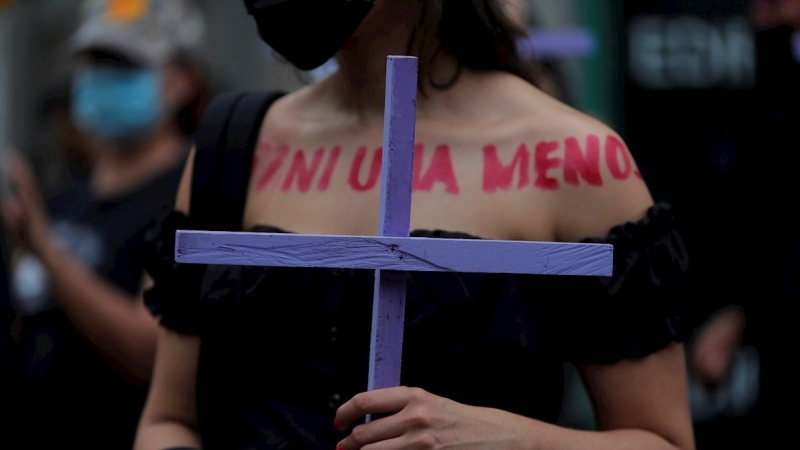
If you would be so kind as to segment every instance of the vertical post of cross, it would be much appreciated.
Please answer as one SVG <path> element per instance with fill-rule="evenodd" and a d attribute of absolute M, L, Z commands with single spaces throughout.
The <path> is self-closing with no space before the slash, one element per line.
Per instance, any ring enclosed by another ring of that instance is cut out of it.
<path fill-rule="evenodd" d="M 409 237 L 410 223 L 415 138 L 418 61 L 416 57 L 390 56 L 387 61 L 386 98 L 384 124 L 382 175 L 382 189 L 378 232 L 380 236 Z M 400 381 L 405 311 L 406 283 L 406 272 L 376 270 L 374 292 L 368 390 L 399 386 Z"/>

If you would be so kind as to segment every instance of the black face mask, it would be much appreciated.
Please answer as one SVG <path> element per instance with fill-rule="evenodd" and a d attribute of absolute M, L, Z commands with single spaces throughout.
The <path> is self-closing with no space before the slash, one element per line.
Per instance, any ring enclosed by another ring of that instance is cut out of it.
<path fill-rule="evenodd" d="M 269 46 L 301 70 L 312 70 L 319 67 L 335 55 L 346 43 L 372 9 L 374 0 L 244 0 L 248 11 L 256 21 L 260 36 Z"/>

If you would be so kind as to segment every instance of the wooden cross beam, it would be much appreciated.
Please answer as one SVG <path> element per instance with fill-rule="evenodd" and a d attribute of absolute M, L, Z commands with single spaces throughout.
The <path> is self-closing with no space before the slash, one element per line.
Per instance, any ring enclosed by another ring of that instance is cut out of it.
<path fill-rule="evenodd" d="M 187 231 L 177 231 L 176 260 L 181 263 L 284 267 L 358 269 L 376 270 L 369 369 L 368 390 L 399 386 L 400 381 L 407 271 L 432 271 L 589 276 L 611 276 L 613 247 L 605 244 L 592 244 L 423 238 L 409 238 L 415 137 L 418 60 L 414 57 L 390 56 L 388 60 L 383 151 L 382 184 L 378 236 L 353 236 Z"/>

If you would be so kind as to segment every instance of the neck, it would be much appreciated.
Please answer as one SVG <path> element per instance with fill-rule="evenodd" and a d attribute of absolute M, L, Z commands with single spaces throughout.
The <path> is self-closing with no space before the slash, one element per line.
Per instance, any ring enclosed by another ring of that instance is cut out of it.
<path fill-rule="evenodd" d="M 148 182 L 151 178 L 175 164 L 183 154 L 183 140 L 179 132 L 171 125 L 164 125 L 143 143 L 135 148 L 122 149 L 112 148 L 105 144 L 95 149 L 96 159 L 91 178 L 92 190 L 99 197 L 113 196 L 136 188 Z"/>
<path fill-rule="evenodd" d="M 339 71 L 332 79 L 345 102 L 354 109 L 369 114 L 377 112 L 382 112 L 385 98 L 385 85 L 387 56 L 394 55 L 406 55 L 407 49 L 399 40 L 391 45 L 373 45 L 366 42 L 354 43 L 348 48 L 341 51 L 337 58 L 339 65 Z"/>
<path fill-rule="evenodd" d="M 338 97 L 346 108 L 351 109 L 365 117 L 373 117 L 377 114 L 383 114 L 385 99 L 385 85 L 387 57 L 393 55 L 408 55 L 411 32 L 409 25 L 412 21 L 413 13 L 412 8 L 403 2 L 382 2 L 365 21 L 343 49 L 337 54 L 338 72 L 329 78 L 331 92 Z"/>

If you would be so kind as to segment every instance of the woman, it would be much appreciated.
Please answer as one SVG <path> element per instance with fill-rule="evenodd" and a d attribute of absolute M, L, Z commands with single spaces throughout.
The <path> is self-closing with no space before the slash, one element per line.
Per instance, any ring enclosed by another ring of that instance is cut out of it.
<path fill-rule="evenodd" d="M 606 127 L 539 92 L 517 58 L 514 45 L 517 32 L 501 11 L 499 0 L 349 0 L 318 2 L 313 18 L 306 1 L 247 2 L 265 41 L 301 69 L 312 69 L 337 51 L 338 73 L 276 101 L 263 122 L 242 227 L 256 231 L 374 235 L 379 205 L 377 150 L 382 140 L 386 55 L 411 53 L 420 57 L 421 93 L 418 103 L 416 179 L 412 221 L 415 236 L 427 237 L 609 242 L 615 245 L 616 275 L 608 280 L 442 274 L 416 274 L 409 285 L 403 377 L 404 386 L 365 393 L 373 274 L 360 271 L 210 267 L 202 285 L 201 300 L 177 298 L 193 286 L 171 277 L 158 278 L 149 298 L 166 329 L 161 334 L 151 389 L 137 437 L 136 450 L 162 450 L 171 446 L 237 449 L 299 448 L 384 449 L 418 448 L 511 449 L 693 449 L 677 303 L 684 287 L 685 260 L 667 208 L 655 205 L 620 138 Z M 562 362 L 579 362 L 605 433 L 576 432 L 554 426 L 561 398 Z M 192 162 L 187 165 L 175 212 L 162 228 L 163 261 L 170 261 L 175 229 L 192 227 L 187 218 Z M 308 48 L 290 34 L 301 23 L 304 30 L 325 30 L 324 35 L 307 37 Z M 374 414 L 377 420 L 359 425 L 366 414 Z"/>

